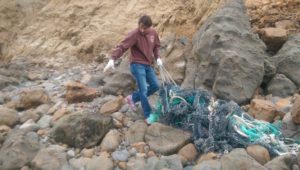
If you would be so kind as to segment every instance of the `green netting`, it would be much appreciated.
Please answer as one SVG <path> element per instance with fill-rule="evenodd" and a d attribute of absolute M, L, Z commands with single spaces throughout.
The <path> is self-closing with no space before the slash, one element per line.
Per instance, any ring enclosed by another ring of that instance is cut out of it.
<path fill-rule="evenodd" d="M 197 149 L 201 152 L 220 152 L 229 151 L 234 148 L 245 147 L 256 144 L 261 145 L 268 149 L 271 155 L 278 155 L 286 153 L 290 151 L 295 151 L 298 147 L 294 140 L 284 138 L 279 130 L 280 124 L 271 124 L 267 122 L 256 120 L 245 112 L 233 101 L 215 100 L 210 92 L 202 89 L 181 89 L 175 82 L 163 66 L 159 67 L 162 80 L 162 86 L 159 93 L 160 98 L 157 102 L 156 109 L 150 116 L 151 122 L 159 121 L 162 123 L 186 130 L 190 131 L 192 134 L 192 139 Z"/>
<path fill-rule="evenodd" d="M 199 151 L 206 152 L 215 151 L 220 152 L 229 151 L 234 148 L 242 147 L 246 147 L 250 145 L 257 144 L 261 145 L 267 148 L 271 155 L 277 155 L 285 153 L 291 150 L 291 146 L 295 147 L 295 141 L 291 142 L 292 145 L 285 145 L 283 141 L 285 140 L 280 131 L 279 132 L 280 123 L 276 125 L 267 122 L 256 120 L 242 110 L 235 102 L 231 101 L 218 100 L 214 101 L 211 93 L 202 89 L 182 89 L 177 86 L 166 84 L 160 89 L 160 97 L 156 104 L 156 108 L 149 118 L 150 122 L 154 122 L 159 121 L 166 124 L 192 132 L 193 140 L 195 145 Z"/>

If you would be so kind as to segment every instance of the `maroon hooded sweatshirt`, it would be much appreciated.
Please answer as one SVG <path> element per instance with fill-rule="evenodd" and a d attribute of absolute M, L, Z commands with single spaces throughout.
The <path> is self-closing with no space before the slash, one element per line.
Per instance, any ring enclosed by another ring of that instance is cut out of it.
<path fill-rule="evenodd" d="M 158 58 L 159 57 L 159 53 L 160 41 L 157 33 L 154 29 L 150 27 L 150 28 L 146 29 L 144 33 L 141 32 L 138 28 L 130 32 L 124 40 L 118 45 L 116 47 L 112 52 L 112 55 L 111 55 L 114 60 L 121 57 L 127 50 L 129 47 L 131 53 L 130 58 L 130 62 L 133 63 L 137 63 L 149 65 L 153 64 L 153 60 Z"/>

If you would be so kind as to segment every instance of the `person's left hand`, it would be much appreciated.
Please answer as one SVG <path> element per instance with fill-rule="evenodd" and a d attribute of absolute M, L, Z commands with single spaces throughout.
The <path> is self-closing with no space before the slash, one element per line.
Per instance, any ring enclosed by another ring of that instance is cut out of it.
<path fill-rule="evenodd" d="M 112 59 L 111 58 L 103 70 L 103 72 L 105 72 L 109 69 L 111 69 L 109 68 L 115 69 L 114 64 L 114 60 Z"/>
<path fill-rule="evenodd" d="M 157 58 L 157 65 L 159 66 L 163 66 L 163 63 L 161 59 L 159 58 Z"/>

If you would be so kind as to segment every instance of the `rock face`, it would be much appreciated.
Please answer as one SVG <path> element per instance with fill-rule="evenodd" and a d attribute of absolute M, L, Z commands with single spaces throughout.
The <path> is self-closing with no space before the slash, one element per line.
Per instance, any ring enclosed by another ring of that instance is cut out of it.
<path fill-rule="evenodd" d="M 274 58 L 275 64 L 277 67 L 277 73 L 282 74 L 284 75 L 294 83 L 297 87 L 298 88 L 300 88 L 300 56 L 299 58 L 300 52 L 300 45 L 299 47 L 300 41 L 300 33 L 296 35 L 290 36 L 286 43 L 285 43 L 281 49 Z"/>
<path fill-rule="evenodd" d="M 113 120 L 111 117 L 107 117 L 95 114 L 91 114 L 82 112 L 76 113 L 68 115 L 60 119 L 55 125 L 52 132 L 52 136 L 57 142 L 61 142 L 69 145 L 69 146 L 81 148 L 94 146 L 100 142 L 104 136 L 113 126 Z"/>
<path fill-rule="evenodd" d="M 31 132 L 26 134 L 26 133 L 19 131 L 11 131 L 10 134 L 4 143 L 0 151 L 0 168 L 1 170 L 12 169 L 20 169 L 25 165 L 29 163 L 35 156 L 38 152 L 40 148 L 40 146 L 38 142 L 38 136 L 34 133 Z"/>
<path fill-rule="evenodd" d="M 149 144 L 150 148 L 156 152 L 160 153 L 164 155 L 168 155 L 174 153 L 175 153 L 182 147 L 190 141 L 191 135 L 190 133 L 177 129 L 158 123 L 154 123 L 154 124 L 150 126 L 147 130 L 145 138 L 146 142 Z"/>
<path fill-rule="evenodd" d="M 300 31 L 300 26 L 298 23 L 299 17 L 299 9 L 300 5 L 298 0 L 245 0 L 245 3 L 248 8 L 248 13 L 250 14 L 251 18 L 251 23 L 254 29 L 254 31 L 257 31 L 257 29 L 275 26 L 277 28 L 287 29 L 289 35 L 296 33 Z"/>
<path fill-rule="evenodd" d="M 134 1 L 129 0 L 123 1 L 115 1 L 105 0 L 100 2 L 97 0 L 92 0 L 87 2 L 47 0 L 41 1 L 21 1 L 15 0 L 9 1 L 1 0 L 0 3 L 1 23 L 0 50 L 0 57 L 7 58 L 14 56 L 47 56 L 55 57 L 60 56 L 75 56 L 84 60 L 92 59 L 93 57 L 104 58 L 99 53 L 106 53 L 132 29 L 137 28 L 137 21 L 141 14 L 140 11 L 151 16 L 154 22 L 156 29 L 163 34 L 165 32 L 174 31 L 176 35 L 191 37 L 196 30 L 198 24 L 201 24 L 224 0 L 211 1 L 201 0 L 194 0 L 182 1 L 172 0 L 168 1 L 162 0 L 158 0 L 153 7 L 153 2 L 140 0 Z M 18 31 L 18 38 L 14 37 Z M 121 17 L 120 13 L 124 14 Z"/>
<path fill-rule="evenodd" d="M 209 19 L 204 24 L 193 38 L 193 51 L 198 60 L 198 67 L 196 71 L 194 85 L 195 87 L 204 86 L 212 89 L 215 95 L 219 98 L 233 100 L 240 104 L 249 101 L 257 88 L 262 82 L 264 74 L 264 70 L 265 46 L 258 36 L 250 32 L 250 26 L 249 19 L 246 14 L 245 8 L 242 0 L 232 1 L 227 5 L 218 11 Z"/>

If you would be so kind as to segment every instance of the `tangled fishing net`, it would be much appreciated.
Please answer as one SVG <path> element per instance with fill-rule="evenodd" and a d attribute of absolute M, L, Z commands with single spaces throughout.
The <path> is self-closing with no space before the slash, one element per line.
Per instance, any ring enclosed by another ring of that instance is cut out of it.
<path fill-rule="evenodd" d="M 228 152 L 235 148 L 246 147 L 250 145 L 261 145 L 268 149 L 271 155 L 276 156 L 291 152 L 296 152 L 298 149 L 298 144 L 295 144 L 292 140 L 284 138 L 279 129 L 281 124 L 273 124 L 260 120 L 256 120 L 244 111 L 233 101 L 215 100 L 212 94 L 208 91 L 201 89 L 183 89 L 176 85 L 176 84 L 164 67 L 160 67 L 160 71 L 162 78 L 162 86 L 159 93 L 160 98 L 157 102 L 155 112 L 150 115 L 150 120 L 154 122 L 158 121 L 165 124 L 178 128 L 192 132 L 192 139 L 197 149 L 203 152 Z"/>

